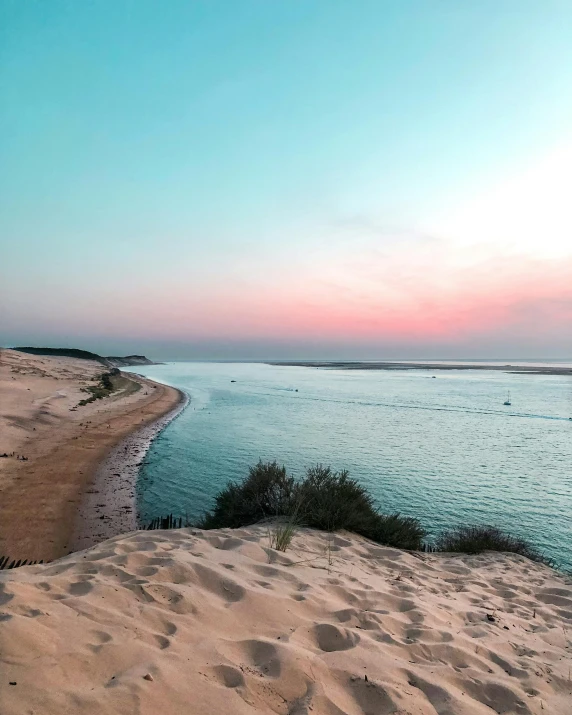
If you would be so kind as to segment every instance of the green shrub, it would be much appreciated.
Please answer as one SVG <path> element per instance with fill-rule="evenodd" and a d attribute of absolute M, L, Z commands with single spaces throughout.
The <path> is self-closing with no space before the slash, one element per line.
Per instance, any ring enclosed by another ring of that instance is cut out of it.
<path fill-rule="evenodd" d="M 116 389 L 111 378 L 115 375 L 114 369 L 107 373 L 102 373 L 97 384 L 81 388 L 81 391 L 88 393 L 90 397 L 81 400 L 78 404 L 78 406 L 83 406 L 92 402 L 98 399 L 102 399 L 109 396 Z"/>
<path fill-rule="evenodd" d="M 494 526 L 461 526 L 443 533 L 437 538 L 435 545 L 436 550 L 442 552 L 456 552 L 470 554 L 477 554 L 487 551 L 508 552 L 522 555 L 532 560 L 551 565 L 551 560 L 544 556 L 524 539 L 510 535 Z"/>
<path fill-rule="evenodd" d="M 371 539 L 379 543 L 406 549 L 421 549 L 425 533 L 418 520 L 397 514 L 383 515 L 378 512 L 372 497 L 365 488 L 349 476 L 347 471 L 336 472 L 320 464 L 307 470 L 306 477 L 297 482 L 286 473 L 286 468 L 275 463 L 260 463 L 250 468 L 249 474 L 242 483 L 230 482 L 215 498 L 215 508 L 206 514 L 197 526 L 204 529 L 223 528 L 237 528 L 255 523 L 266 518 L 281 516 L 290 518 L 288 523 L 330 531 L 345 529 Z M 294 528 L 284 535 L 289 544 Z"/>
<path fill-rule="evenodd" d="M 426 533 L 418 519 L 411 517 L 402 516 L 398 513 L 390 515 L 378 515 L 377 519 L 371 532 L 366 535 L 374 541 L 392 547 L 411 550 L 422 550 L 424 546 L 424 538 Z"/>
<path fill-rule="evenodd" d="M 334 472 L 329 468 L 319 464 L 307 470 L 306 478 L 296 485 L 296 502 L 300 504 L 301 518 L 306 526 L 329 531 L 344 529 L 365 535 L 374 525 L 379 516 L 375 508 L 373 499 L 366 489 L 355 480 L 350 478 L 347 471 Z"/>
<path fill-rule="evenodd" d="M 252 524 L 265 518 L 291 514 L 295 508 L 293 499 L 295 482 L 293 478 L 288 476 L 284 466 L 280 467 L 277 462 L 267 463 L 260 462 L 249 470 L 249 474 L 242 483 L 230 482 L 215 498 L 214 510 L 205 514 L 198 526 L 205 529 L 230 527 L 235 528 Z"/>

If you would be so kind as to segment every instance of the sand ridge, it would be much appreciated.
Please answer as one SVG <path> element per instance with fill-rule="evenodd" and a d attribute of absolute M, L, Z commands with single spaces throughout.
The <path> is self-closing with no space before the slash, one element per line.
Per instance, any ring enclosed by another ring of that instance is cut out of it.
<path fill-rule="evenodd" d="M 0 555 L 21 559 L 52 559 L 67 553 L 70 548 L 75 514 L 97 468 L 112 447 L 136 429 L 152 422 L 175 407 L 181 398 L 179 391 L 132 374 L 124 374 L 123 388 L 107 398 L 79 407 L 77 403 L 87 395 L 81 389 L 93 383 L 106 369 L 100 363 L 75 358 L 34 356 L 7 349 L 0 349 L 0 455 L 11 455 L 0 459 Z"/>
<path fill-rule="evenodd" d="M 522 715 L 568 715 L 572 710 L 572 582 L 547 567 L 515 555 L 489 554 L 474 556 L 410 553 L 380 546 L 351 534 L 300 530 L 286 554 L 270 549 L 266 525 L 236 530 L 202 531 L 194 529 L 138 532 L 112 539 L 49 564 L 0 573 L 0 712 L 4 715 L 152 715 L 256 715 L 488 715 L 495 712 Z"/>

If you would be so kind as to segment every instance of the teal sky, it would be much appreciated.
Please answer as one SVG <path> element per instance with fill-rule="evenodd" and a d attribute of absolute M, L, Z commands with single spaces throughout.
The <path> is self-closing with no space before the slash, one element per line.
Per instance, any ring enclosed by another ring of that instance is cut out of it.
<path fill-rule="evenodd" d="M 105 352 L 146 350 L 156 357 L 277 357 L 572 356 L 572 221 L 567 196 L 572 140 L 572 3 L 534 0 L 252 1 L 101 0 L 65 1 L 0 0 L 0 237 L 2 253 L 0 344 L 44 344 L 87 347 Z"/>

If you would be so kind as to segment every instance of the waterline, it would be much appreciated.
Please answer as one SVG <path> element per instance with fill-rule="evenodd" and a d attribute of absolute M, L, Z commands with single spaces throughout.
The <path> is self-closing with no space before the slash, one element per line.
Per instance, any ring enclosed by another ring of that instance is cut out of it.
<path fill-rule="evenodd" d="M 480 370 L 446 371 L 434 379 L 424 371 L 378 371 L 326 370 L 241 363 L 177 363 L 146 368 L 145 375 L 187 390 L 193 398 L 190 408 L 155 440 L 145 460 L 138 485 L 138 506 L 143 520 L 169 513 L 195 518 L 212 505 L 213 495 L 231 479 L 241 479 L 258 459 L 279 461 L 298 477 L 311 465 L 322 461 L 336 469 L 347 469 L 373 493 L 383 511 L 419 517 L 431 534 L 459 523 L 491 523 L 531 539 L 540 549 L 570 567 L 572 563 L 572 534 L 569 516 L 572 511 L 572 421 L 572 379 L 550 375 L 522 375 Z M 502 407 L 509 388 L 513 406 Z"/>

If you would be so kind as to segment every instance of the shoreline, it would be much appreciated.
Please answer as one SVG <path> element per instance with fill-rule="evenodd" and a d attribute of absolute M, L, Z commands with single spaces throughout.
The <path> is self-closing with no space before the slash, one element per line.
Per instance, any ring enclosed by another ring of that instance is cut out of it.
<path fill-rule="evenodd" d="M 182 404 L 183 394 L 175 388 L 149 380 L 136 373 L 121 372 L 118 378 L 120 386 L 115 393 L 81 406 L 87 388 L 101 375 L 102 366 L 94 361 L 64 357 L 35 356 L 4 348 L 0 353 L 0 389 L 2 408 L 0 415 L 0 501 L 0 556 L 18 560 L 50 561 L 68 554 L 74 539 L 78 512 L 93 484 L 99 469 L 116 447 L 131 435 L 143 429 L 155 434 L 157 421 L 170 414 Z"/>
<path fill-rule="evenodd" d="M 572 367 L 558 367 L 515 365 L 508 364 L 504 365 L 486 365 L 461 363 L 457 364 L 398 362 L 378 362 L 340 361 L 336 362 L 309 361 L 305 362 L 272 362 L 266 363 L 273 366 L 319 368 L 343 370 L 419 370 L 436 371 L 469 370 L 498 371 L 513 374 L 572 376 Z"/>
<path fill-rule="evenodd" d="M 152 443 L 168 425 L 181 414 L 190 402 L 190 395 L 176 388 L 171 388 L 180 395 L 177 404 L 168 411 L 142 427 L 128 434 L 115 444 L 97 467 L 89 488 L 85 490 L 79 507 L 76 514 L 75 525 L 70 547 L 72 552 L 80 551 L 96 545 L 110 538 L 131 532 L 139 529 L 136 499 L 136 486 L 141 465 Z"/>

